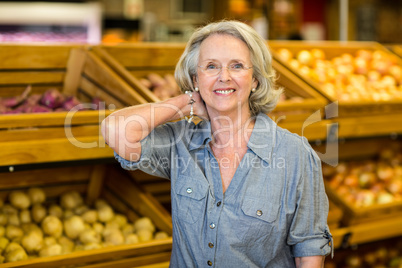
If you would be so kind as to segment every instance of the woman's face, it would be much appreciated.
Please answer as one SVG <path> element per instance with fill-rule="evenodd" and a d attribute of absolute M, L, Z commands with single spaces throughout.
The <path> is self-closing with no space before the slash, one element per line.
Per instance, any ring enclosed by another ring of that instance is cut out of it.
<path fill-rule="evenodd" d="M 252 88 L 257 88 L 258 82 L 253 77 L 253 68 L 245 69 L 236 75 L 232 75 L 230 71 L 225 67 L 231 66 L 235 68 L 243 67 L 252 67 L 250 52 L 246 44 L 242 41 L 230 35 L 219 34 L 215 34 L 210 36 L 201 43 L 198 65 L 197 72 L 198 77 L 194 78 L 195 87 L 197 86 L 208 110 L 209 115 L 212 116 L 227 114 L 239 113 L 238 109 L 241 109 L 241 114 L 250 113 L 249 108 L 248 99 Z M 205 68 L 212 69 L 222 67 L 220 73 L 216 75 L 211 75 L 205 72 Z"/>

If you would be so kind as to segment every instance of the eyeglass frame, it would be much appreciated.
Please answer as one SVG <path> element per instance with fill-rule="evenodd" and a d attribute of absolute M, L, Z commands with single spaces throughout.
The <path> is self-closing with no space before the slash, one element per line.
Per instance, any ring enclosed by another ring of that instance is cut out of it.
<path fill-rule="evenodd" d="M 221 73 L 223 68 L 227 69 L 230 74 L 232 75 L 232 74 L 231 70 L 234 70 L 232 69 L 228 69 L 231 67 L 229 66 L 224 66 L 226 67 L 221 66 L 218 68 L 216 68 L 220 70 L 219 71 L 217 74 L 213 75 L 210 75 L 206 74 L 209 76 L 217 76 Z M 241 70 L 247 71 L 248 70 L 252 69 L 253 67 L 254 66 L 249 67 L 243 66 Z M 205 68 L 208 64 L 205 66 L 203 66 L 197 65 L 198 68 L 201 68 L 201 69 L 203 73 L 207 73 L 204 71 L 207 69 L 202 69 L 203 68 Z M 235 65 L 240 63 L 234 63 L 231 65 Z"/>

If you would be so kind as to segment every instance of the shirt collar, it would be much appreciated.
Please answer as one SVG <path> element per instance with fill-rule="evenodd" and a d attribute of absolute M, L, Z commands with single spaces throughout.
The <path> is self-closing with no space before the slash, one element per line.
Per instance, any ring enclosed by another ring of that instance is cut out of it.
<path fill-rule="evenodd" d="M 190 151 L 196 149 L 197 149 L 206 144 L 210 141 L 212 140 L 211 133 L 211 128 L 210 121 L 205 121 L 203 120 L 197 124 L 193 130 L 193 134 L 191 140 L 190 138 L 189 149 Z"/>
<path fill-rule="evenodd" d="M 277 126 L 269 116 L 263 113 L 261 113 L 256 116 L 256 121 L 251 135 L 249 141 L 247 145 L 249 149 L 255 153 L 255 154 L 268 163 L 271 158 L 274 145 L 275 147 L 276 129 Z M 202 121 L 198 123 L 194 129 L 194 133 L 190 141 L 189 148 L 190 151 L 199 148 L 207 143 L 212 140 L 211 135 L 211 128 L 210 121 Z"/>
<path fill-rule="evenodd" d="M 251 135 L 248 144 L 247 143 L 248 148 L 264 161 L 269 162 L 272 156 L 272 152 L 274 147 L 276 143 L 276 131 L 277 126 L 271 118 L 267 114 L 261 113 L 256 116 L 256 121 Z"/>

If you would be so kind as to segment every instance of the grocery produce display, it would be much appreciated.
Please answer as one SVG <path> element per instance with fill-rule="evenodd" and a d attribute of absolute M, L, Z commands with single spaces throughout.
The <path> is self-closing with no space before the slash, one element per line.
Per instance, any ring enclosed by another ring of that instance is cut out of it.
<path fill-rule="evenodd" d="M 323 165 L 323 174 L 328 185 L 332 189 L 349 204 L 358 207 L 368 207 L 377 204 L 384 204 L 402 201 L 402 148 L 398 147 L 383 149 L 376 159 L 356 161 L 341 162 L 335 167 L 327 165 Z"/>
<path fill-rule="evenodd" d="M 337 258 L 331 259 L 327 258 L 325 264 L 324 268 L 359 268 L 363 267 L 368 268 L 398 268 L 402 267 L 402 244 L 401 239 L 395 238 L 393 239 L 385 240 L 378 243 L 371 243 L 361 246 L 354 250 L 340 250 Z"/>
<path fill-rule="evenodd" d="M 362 101 L 387 101 L 397 99 L 402 100 L 402 70 L 401 63 L 397 56 L 382 50 L 376 49 L 371 50 L 367 49 L 358 49 L 353 52 L 343 52 L 340 50 L 337 55 L 326 53 L 323 49 L 317 48 L 301 48 L 297 51 L 292 51 L 287 48 L 278 48 L 276 51 L 279 58 L 300 74 L 311 79 L 320 85 L 324 92 L 332 98 L 345 102 Z"/>
<path fill-rule="evenodd" d="M 0 98 L 0 114 L 9 114 L 32 113 L 42 113 L 49 112 L 68 111 L 73 110 L 77 111 L 82 110 L 96 110 L 101 109 L 101 105 L 99 105 L 102 100 L 97 97 L 92 98 L 91 105 L 85 105 L 75 96 L 69 96 L 61 92 L 55 88 L 50 88 L 42 94 L 31 94 L 32 87 L 28 86 L 21 95 L 12 97 Z"/>
<path fill-rule="evenodd" d="M 162 75 L 155 73 L 149 73 L 147 76 L 139 79 L 140 83 L 144 86 L 150 90 L 161 100 L 165 100 L 172 97 L 177 96 L 182 93 L 181 92 L 179 86 L 178 86 L 174 77 L 172 74 L 166 74 L 162 76 Z"/>
<path fill-rule="evenodd" d="M 18 190 L 10 192 L 7 200 L 0 203 L 0 263 L 25 260 L 31 258 L 53 256 L 71 253 L 77 251 L 95 249 L 117 245 L 145 242 L 155 239 L 162 239 L 167 238 L 168 234 L 162 231 L 157 231 L 152 221 L 146 217 L 142 217 L 131 223 L 126 216 L 117 212 L 103 199 L 96 199 L 92 206 L 86 205 L 82 195 L 76 191 L 67 191 L 61 194 L 59 200 L 47 199 L 44 191 L 40 188 L 30 188 L 24 191 Z"/>

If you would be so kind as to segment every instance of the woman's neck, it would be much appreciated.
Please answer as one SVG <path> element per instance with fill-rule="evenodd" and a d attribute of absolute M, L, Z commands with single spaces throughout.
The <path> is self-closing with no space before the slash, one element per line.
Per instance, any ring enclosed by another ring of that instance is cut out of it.
<path fill-rule="evenodd" d="M 254 128 L 255 118 L 252 117 L 250 111 L 244 112 L 235 111 L 234 113 L 229 113 L 224 115 L 220 114 L 215 116 L 214 115 L 210 116 L 211 127 L 212 135 L 212 144 L 216 146 L 225 147 L 223 146 L 238 147 L 242 147 L 247 145 L 250 136 L 253 128 Z"/>

